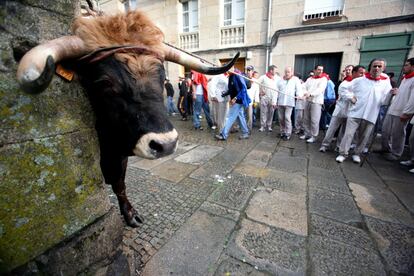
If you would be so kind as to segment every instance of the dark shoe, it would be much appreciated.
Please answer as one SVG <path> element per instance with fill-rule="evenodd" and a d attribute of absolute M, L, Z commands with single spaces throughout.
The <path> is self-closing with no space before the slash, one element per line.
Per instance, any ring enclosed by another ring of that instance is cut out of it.
<path fill-rule="evenodd" d="M 216 135 L 215 134 L 215 138 L 218 140 L 223 141 L 227 140 L 220 134 Z"/>
<path fill-rule="evenodd" d="M 241 135 L 239 136 L 239 140 L 248 139 L 249 137 L 249 135 L 247 134 L 243 134 L 245 135 Z"/>

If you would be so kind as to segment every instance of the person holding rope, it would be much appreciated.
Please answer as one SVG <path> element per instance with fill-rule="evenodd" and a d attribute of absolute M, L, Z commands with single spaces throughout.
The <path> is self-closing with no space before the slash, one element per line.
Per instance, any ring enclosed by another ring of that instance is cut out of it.
<path fill-rule="evenodd" d="M 277 102 L 278 106 L 279 126 L 280 124 L 281 138 L 284 140 L 290 140 L 292 132 L 292 124 L 291 119 L 292 111 L 295 105 L 295 97 L 302 97 L 302 86 L 301 82 L 298 77 L 294 76 L 292 67 L 289 66 L 285 68 L 283 78 L 278 81 L 277 86 L 277 90 L 281 93 L 279 93 Z"/>
<path fill-rule="evenodd" d="M 319 124 L 321 116 L 322 106 L 324 103 L 324 93 L 326 89 L 328 80 L 328 76 L 323 72 L 324 67 L 321 65 L 316 65 L 314 71 L 314 75 L 308 78 L 305 83 L 305 90 L 304 95 L 305 99 L 304 116 L 304 122 L 305 134 L 299 137 L 302 140 L 306 140 L 307 143 L 314 143 L 319 133 Z"/>
<path fill-rule="evenodd" d="M 389 101 L 394 91 L 391 86 L 388 76 L 382 72 L 386 69 L 386 63 L 385 59 L 379 58 L 374 58 L 369 65 L 368 71 L 365 76 L 354 80 L 348 90 L 353 93 L 352 104 L 349 109 L 345 132 L 344 136 L 341 142 L 339 150 L 339 154 L 336 159 L 337 163 L 341 163 L 347 158 L 350 147 L 355 134 L 358 130 L 358 141 L 352 157 L 353 162 L 357 163 L 361 163 L 360 155 L 365 147 L 370 137 L 379 113 L 380 107 Z"/>
<path fill-rule="evenodd" d="M 414 58 L 408 58 L 404 65 L 403 70 L 404 76 L 399 87 L 395 90 L 396 94 L 389 108 L 384 120 L 382 130 L 382 149 L 384 152 L 384 157 L 390 161 L 395 161 L 399 159 L 404 151 L 404 147 L 406 134 L 406 128 L 410 120 L 414 113 Z"/>

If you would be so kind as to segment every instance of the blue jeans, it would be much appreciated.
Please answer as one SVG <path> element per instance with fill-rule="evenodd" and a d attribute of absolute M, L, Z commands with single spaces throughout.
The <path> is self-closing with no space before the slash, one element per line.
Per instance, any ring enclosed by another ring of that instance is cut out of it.
<path fill-rule="evenodd" d="M 213 122 L 210 116 L 210 111 L 208 103 L 205 102 L 204 99 L 203 95 L 196 95 L 196 99 L 194 103 L 193 120 L 193 124 L 195 128 L 199 128 L 201 125 L 199 116 L 201 115 L 201 109 L 203 109 L 205 116 L 206 119 L 209 127 L 213 127 Z"/>
<path fill-rule="evenodd" d="M 167 96 L 167 110 L 168 114 L 174 113 L 178 113 L 178 111 L 175 105 L 174 106 L 173 97 L 169 96 Z"/>
<path fill-rule="evenodd" d="M 249 131 L 247 125 L 244 112 L 244 108 L 242 104 L 237 104 L 236 102 L 229 110 L 228 114 L 226 118 L 225 125 L 221 133 L 221 134 L 225 140 L 226 138 L 227 140 L 229 132 L 232 126 L 236 119 L 238 119 L 238 123 L 242 132 L 243 135 L 248 135 Z"/>

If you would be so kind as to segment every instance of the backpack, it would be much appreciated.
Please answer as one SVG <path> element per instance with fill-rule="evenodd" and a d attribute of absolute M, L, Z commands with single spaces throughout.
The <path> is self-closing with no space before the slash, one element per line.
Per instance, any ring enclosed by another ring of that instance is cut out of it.
<path fill-rule="evenodd" d="M 331 102 L 336 100 L 335 88 L 335 84 L 331 81 L 333 80 L 328 80 L 327 86 L 325 90 L 324 97 L 324 101 Z"/>

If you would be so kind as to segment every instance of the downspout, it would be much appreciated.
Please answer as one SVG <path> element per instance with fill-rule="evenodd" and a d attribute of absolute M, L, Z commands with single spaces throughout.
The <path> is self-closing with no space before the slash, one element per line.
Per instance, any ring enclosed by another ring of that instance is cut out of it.
<path fill-rule="evenodd" d="M 266 72 L 270 62 L 270 55 L 271 51 L 270 44 L 270 33 L 271 23 L 272 5 L 273 0 L 268 0 L 268 18 L 266 36 L 266 60 L 265 64 L 266 64 L 265 70 Z"/>
<path fill-rule="evenodd" d="M 397 16 L 378 19 L 365 20 L 346 22 L 336 23 L 332 24 L 316 25 L 299 27 L 293 28 L 281 29 L 275 32 L 272 37 L 270 47 L 270 53 L 276 46 L 280 35 L 287 34 L 302 32 L 328 30 L 358 28 L 370 27 L 374 26 L 381 25 L 396 23 L 401 23 L 405 22 L 412 23 L 414 20 L 414 13 L 409 15 Z"/>

